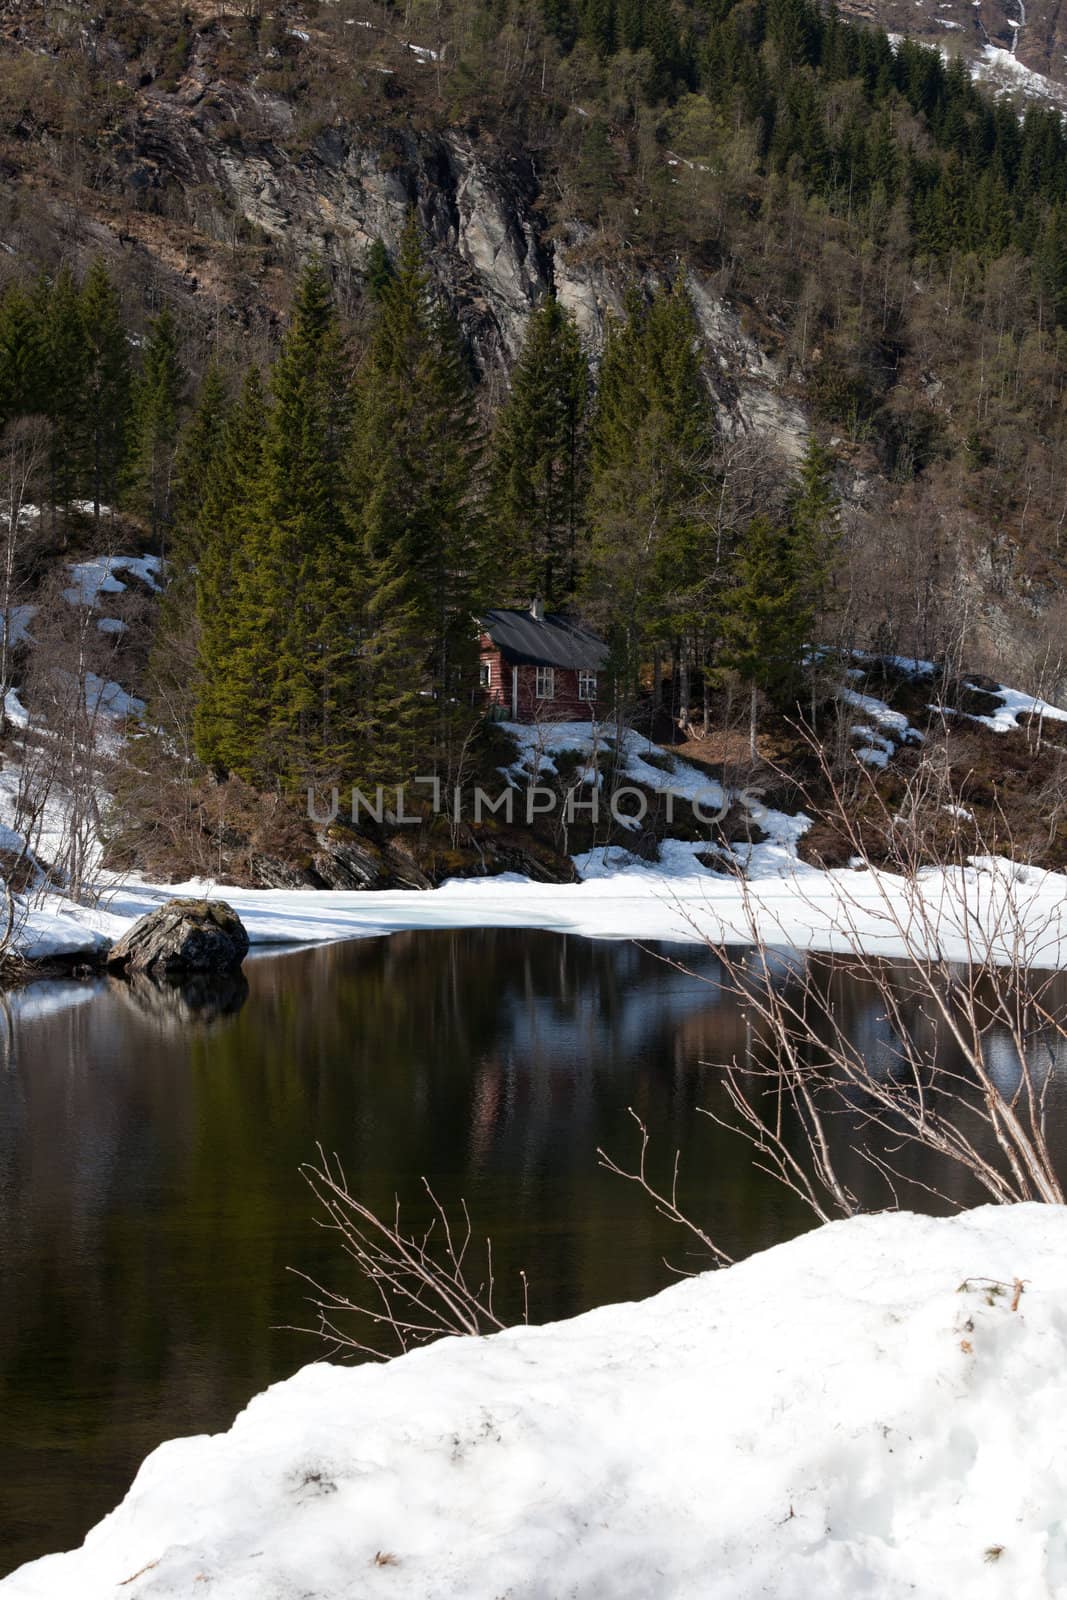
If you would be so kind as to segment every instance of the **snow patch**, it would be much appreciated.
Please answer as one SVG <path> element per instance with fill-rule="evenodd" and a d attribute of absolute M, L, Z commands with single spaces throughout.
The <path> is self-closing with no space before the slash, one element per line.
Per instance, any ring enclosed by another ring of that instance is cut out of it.
<path fill-rule="evenodd" d="M 39 609 L 35 604 L 19 604 L 9 607 L 6 615 L 0 609 L 0 638 L 10 625 L 8 643 L 13 646 L 34 644 L 29 628 Z"/>
<path fill-rule="evenodd" d="M 884 769 L 902 743 L 923 741 L 923 734 L 911 725 L 904 714 L 889 707 L 884 701 L 849 688 L 842 688 L 838 693 L 843 702 L 863 712 L 876 725 L 858 724 L 850 728 L 851 735 L 865 742 L 855 752 L 857 759 L 868 766 Z"/>
<path fill-rule="evenodd" d="M 93 608 L 100 593 L 118 594 L 126 591 L 128 585 L 115 574 L 122 573 L 140 580 L 153 592 L 160 592 L 161 560 L 155 556 L 109 556 L 71 565 L 72 586 L 64 591 L 64 597 L 71 604 Z"/>
<path fill-rule="evenodd" d="M 85 673 L 86 708 L 90 715 L 96 714 L 112 719 L 140 718 L 146 709 L 145 702 L 137 697 L 131 695 L 118 683 L 104 679 L 93 673 Z"/>
<path fill-rule="evenodd" d="M 1067 711 L 1041 700 L 1000 685 L 995 692 L 1001 700 L 1001 705 L 993 714 L 975 716 L 974 720 L 997 731 L 1008 731 L 1019 728 L 1019 717 L 1034 717 L 1053 722 L 1067 722 Z"/>
<path fill-rule="evenodd" d="M 29 722 L 29 716 L 20 699 L 18 693 L 13 687 L 5 691 L 4 702 L 4 710 L 7 721 L 12 725 L 20 729 L 25 729 Z"/>

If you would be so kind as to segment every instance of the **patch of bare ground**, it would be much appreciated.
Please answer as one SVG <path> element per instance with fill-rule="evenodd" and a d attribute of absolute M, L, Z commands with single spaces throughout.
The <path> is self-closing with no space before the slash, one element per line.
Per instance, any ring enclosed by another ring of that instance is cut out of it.
<path fill-rule="evenodd" d="M 885 771 L 857 774 L 850 785 L 850 805 L 865 850 L 874 864 L 889 862 L 897 855 L 900 841 L 886 836 L 886 807 L 901 837 L 906 834 L 919 860 L 933 864 L 965 854 L 994 852 L 1051 870 L 1067 869 L 1067 751 L 1045 741 L 1039 742 L 1033 730 L 998 733 L 960 718 L 931 723 L 923 745 L 912 745 L 897 753 Z M 856 851 L 822 793 L 809 796 L 814 823 L 801 842 L 800 852 L 804 860 L 823 867 L 845 866 Z"/>

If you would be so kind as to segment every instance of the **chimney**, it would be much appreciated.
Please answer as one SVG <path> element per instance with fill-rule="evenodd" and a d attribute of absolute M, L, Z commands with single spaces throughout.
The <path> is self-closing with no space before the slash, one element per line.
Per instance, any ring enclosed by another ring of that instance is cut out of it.
<path fill-rule="evenodd" d="M 531 602 L 530 609 L 530 614 L 533 620 L 537 622 L 544 622 L 544 603 L 540 598 L 536 598 Z"/>

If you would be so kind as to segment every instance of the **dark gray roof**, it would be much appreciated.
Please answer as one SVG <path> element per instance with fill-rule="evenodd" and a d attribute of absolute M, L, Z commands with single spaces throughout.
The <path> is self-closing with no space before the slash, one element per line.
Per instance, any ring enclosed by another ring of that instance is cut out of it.
<path fill-rule="evenodd" d="M 588 629 L 560 614 L 547 613 L 542 620 L 536 620 L 529 611 L 495 609 L 483 613 L 478 619 L 479 624 L 510 663 L 596 671 L 604 667 L 608 654 L 608 645 Z"/>

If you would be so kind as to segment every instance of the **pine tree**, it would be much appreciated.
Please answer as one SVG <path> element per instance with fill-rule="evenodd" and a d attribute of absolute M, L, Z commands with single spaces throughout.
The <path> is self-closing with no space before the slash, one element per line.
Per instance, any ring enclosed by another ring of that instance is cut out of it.
<path fill-rule="evenodd" d="M 405 229 L 393 279 L 384 289 L 370 346 L 359 373 L 350 472 L 353 525 L 364 555 L 365 603 L 363 653 L 368 666 L 360 756 L 362 774 L 381 773 L 384 781 L 399 782 L 413 770 L 439 770 L 463 726 L 475 655 L 471 619 L 481 449 L 469 370 L 456 327 L 431 295 L 415 219 Z"/>
<path fill-rule="evenodd" d="M 588 398 L 588 368 L 573 321 L 552 295 L 531 316 L 522 350 L 512 376 L 511 391 L 501 410 L 493 442 L 490 505 L 495 540 L 489 545 L 496 570 L 497 600 L 524 603 L 539 595 L 551 609 L 567 600 L 574 591 L 579 530 L 582 516 L 586 471 L 586 421 Z"/>
<path fill-rule="evenodd" d="M 179 414 L 187 377 L 179 355 L 177 326 L 168 308 L 164 308 L 151 324 L 143 349 L 142 366 L 134 387 L 131 433 L 131 489 L 135 504 L 147 515 L 152 536 L 164 554 L 173 513 L 173 468 L 179 430 Z"/>

